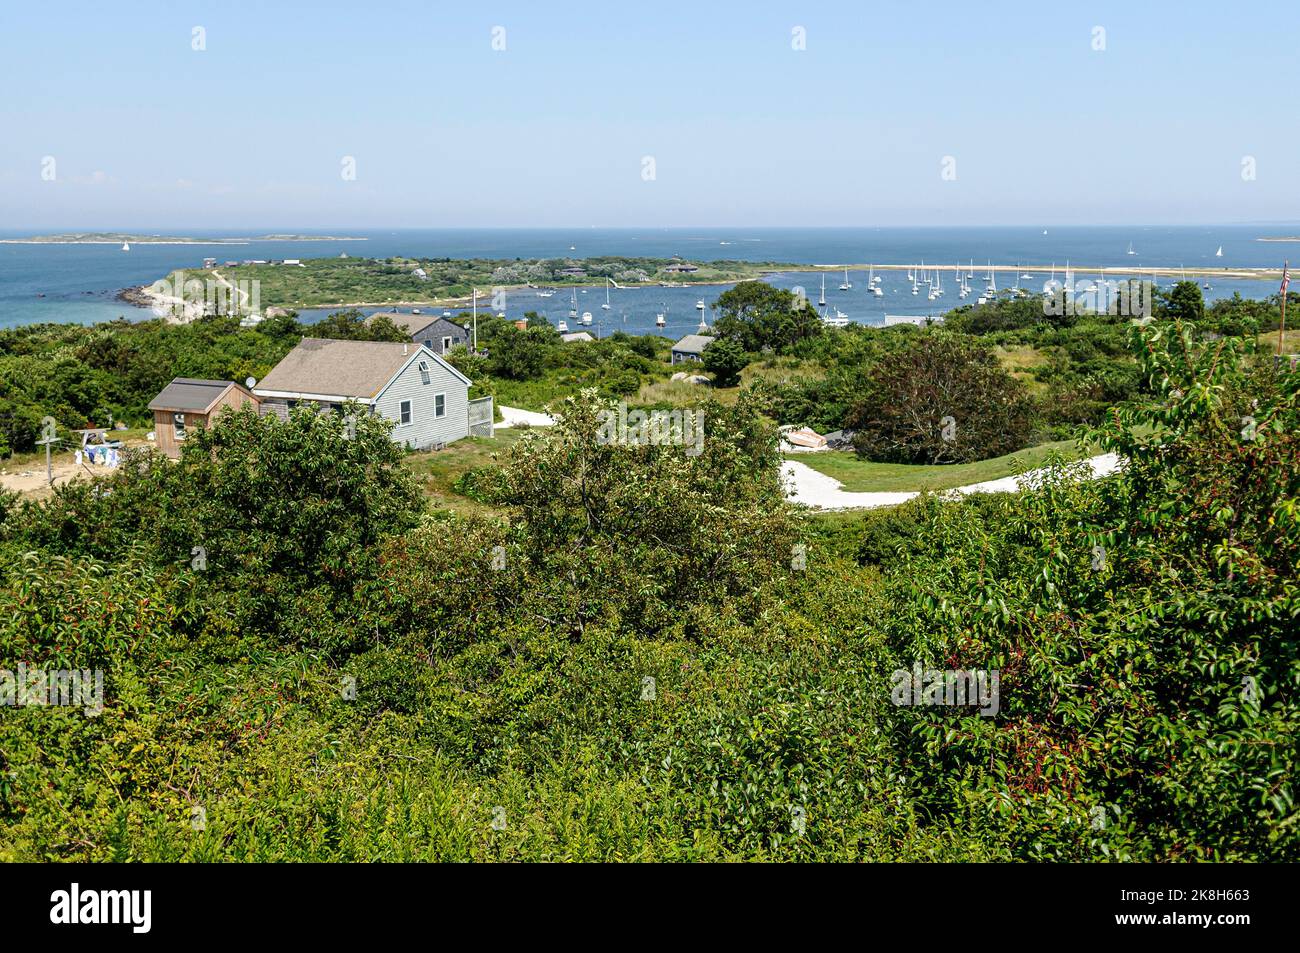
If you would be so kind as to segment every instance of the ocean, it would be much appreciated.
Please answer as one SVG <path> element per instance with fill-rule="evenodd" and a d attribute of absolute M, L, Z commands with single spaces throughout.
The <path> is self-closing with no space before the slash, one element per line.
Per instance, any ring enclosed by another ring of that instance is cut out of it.
<path fill-rule="evenodd" d="M 228 244 L 134 244 L 127 253 L 117 245 L 0 244 L 0 328 L 47 322 L 92 324 L 121 317 L 136 321 L 153 315 L 115 298 L 121 289 L 150 283 L 176 268 L 198 268 L 208 255 L 223 260 L 335 257 L 342 253 L 357 257 L 537 258 L 612 255 L 788 262 L 797 264 L 882 263 L 973 264 L 975 294 L 960 303 L 951 270 L 944 275 L 945 296 L 931 302 L 923 291 L 914 297 L 905 272 L 878 271 L 884 296 L 868 294 L 866 269 L 850 271 L 851 290 L 838 290 L 844 273 L 827 275 L 826 304 L 862 324 L 882 324 L 886 315 L 936 315 L 974 299 L 984 286 L 982 264 L 1021 265 L 1025 290 L 1040 289 L 1054 263 L 1059 279 L 1068 260 L 1079 279 L 1096 277 L 1096 267 L 1179 268 L 1278 268 L 1289 254 L 1300 254 L 1300 243 L 1261 242 L 1260 237 L 1300 236 L 1300 224 L 1263 225 L 1058 227 L 609 229 L 605 228 L 333 230 L 316 234 L 346 235 L 362 241 L 287 241 Z M 578 291 L 577 311 L 592 313 L 591 332 L 604 334 L 618 329 L 675 336 L 694 330 L 723 287 L 666 288 L 655 286 L 611 291 L 607 311 L 603 289 Z M 531 289 L 507 293 L 504 310 L 511 319 L 531 310 L 579 329 L 569 317 L 573 296 L 566 289 L 544 299 Z M 1277 292 L 1276 281 L 1210 278 L 1205 296 L 1210 301 L 1236 293 L 1262 299 Z M 772 284 L 804 287 L 814 302 L 821 296 L 820 276 L 797 273 L 773 276 Z M 234 231 L 196 229 L 181 233 L 216 238 L 289 231 L 281 228 Z M 0 239 L 23 238 L 32 231 L 0 230 Z M 327 311 L 313 310 L 300 314 L 304 321 L 319 320 Z M 998 273 L 999 288 L 1012 282 L 1014 274 Z M 654 324 L 657 313 L 666 315 L 663 329 Z"/>

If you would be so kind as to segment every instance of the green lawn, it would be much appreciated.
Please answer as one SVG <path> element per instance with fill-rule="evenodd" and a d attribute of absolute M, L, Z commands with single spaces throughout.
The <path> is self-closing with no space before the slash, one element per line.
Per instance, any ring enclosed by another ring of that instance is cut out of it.
<path fill-rule="evenodd" d="M 493 438 L 467 437 L 450 444 L 444 450 L 411 453 L 404 458 L 403 464 L 417 479 L 435 507 L 449 509 L 463 514 L 485 511 L 485 507 L 455 492 L 453 486 L 459 477 L 470 470 L 492 464 L 497 456 L 503 457 L 512 445 L 528 432 L 528 428 L 498 429 Z"/>
<path fill-rule="evenodd" d="M 1022 450 L 1000 457 L 967 464 L 939 465 L 914 465 L 877 463 L 860 459 L 853 452 L 831 452 L 788 455 L 786 459 L 803 463 L 840 481 L 846 491 L 857 492 L 882 491 L 935 491 L 1007 477 L 1042 465 L 1049 452 L 1057 450 L 1071 460 L 1084 456 L 1074 441 L 1057 441 Z"/>

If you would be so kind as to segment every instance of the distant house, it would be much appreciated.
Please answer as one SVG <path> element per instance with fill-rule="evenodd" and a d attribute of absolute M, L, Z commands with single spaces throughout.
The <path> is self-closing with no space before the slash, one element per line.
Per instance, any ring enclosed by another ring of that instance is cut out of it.
<path fill-rule="evenodd" d="M 399 327 L 407 331 L 414 343 L 422 345 L 440 355 L 444 355 L 453 347 L 457 345 L 470 346 L 470 333 L 466 328 L 441 316 L 436 317 L 422 314 L 390 313 L 377 313 L 366 319 L 368 324 L 380 317 L 386 317 Z"/>
<path fill-rule="evenodd" d="M 713 336 L 694 334 L 688 334 L 673 345 L 671 351 L 671 364 L 677 364 L 689 361 L 701 361 L 704 349 L 717 339 Z"/>
<path fill-rule="evenodd" d="M 668 273 L 693 273 L 699 270 L 698 266 L 685 262 L 674 262 L 664 267 L 663 270 Z"/>
<path fill-rule="evenodd" d="M 174 378 L 148 405 L 154 416 L 155 443 L 168 457 L 179 458 L 181 445 L 194 428 L 209 426 L 214 416 L 227 407 L 237 409 L 247 405 L 258 406 L 258 400 L 252 393 L 234 382 L 200 379 Z"/>
<path fill-rule="evenodd" d="M 491 397 L 471 402 L 467 397 L 471 381 L 430 349 L 413 343 L 304 338 L 253 390 L 261 402 L 261 412 L 287 419 L 291 409 L 301 405 L 313 405 L 324 411 L 338 411 L 349 401 L 368 407 L 370 412 L 394 421 L 393 441 L 417 449 L 439 446 L 474 433 L 491 436 Z"/>
<path fill-rule="evenodd" d="M 595 341 L 592 335 L 585 331 L 579 331 L 570 333 L 562 334 L 561 338 L 564 343 L 585 342 Z"/>
<path fill-rule="evenodd" d="M 424 269 L 420 267 L 416 267 L 412 272 L 413 276 L 420 280 L 426 281 L 430 279 Z"/>
<path fill-rule="evenodd" d="M 559 272 L 560 275 L 568 277 L 585 277 L 586 273 L 585 269 L 578 267 L 566 267 Z"/>
<path fill-rule="evenodd" d="M 206 257 L 203 261 L 203 267 L 206 269 L 211 269 L 216 267 L 217 263 L 217 259 L 213 257 Z"/>

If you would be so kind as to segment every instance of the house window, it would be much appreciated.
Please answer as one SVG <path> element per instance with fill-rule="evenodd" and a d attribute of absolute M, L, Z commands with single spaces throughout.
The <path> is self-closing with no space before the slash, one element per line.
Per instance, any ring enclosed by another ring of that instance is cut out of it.
<path fill-rule="evenodd" d="M 410 400 L 405 400 L 400 403 L 399 408 L 400 424 L 405 425 L 410 424 L 412 419 L 412 406 Z"/>
<path fill-rule="evenodd" d="M 452 347 L 453 342 L 453 338 L 449 336 L 444 336 L 442 339 L 442 353 L 444 353 Z"/>
<path fill-rule="evenodd" d="M 430 383 L 430 376 L 427 363 L 422 361 L 418 364 L 421 383 L 426 385 Z"/>
<path fill-rule="evenodd" d="M 184 413 L 174 413 L 173 417 L 175 440 L 183 440 L 186 438 L 185 417 Z"/>
<path fill-rule="evenodd" d="M 435 417 L 440 418 L 445 416 L 446 404 L 446 395 L 442 393 L 435 395 Z"/>
<path fill-rule="evenodd" d="M 431 339 L 425 339 L 423 342 L 423 346 L 431 350 L 432 350 L 432 343 Z"/>

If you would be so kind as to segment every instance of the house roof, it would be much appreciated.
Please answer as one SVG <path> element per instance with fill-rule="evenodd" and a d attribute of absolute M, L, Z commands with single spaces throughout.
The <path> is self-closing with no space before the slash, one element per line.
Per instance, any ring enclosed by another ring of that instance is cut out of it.
<path fill-rule="evenodd" d="M 440 315 L 397 313 L 384 313 L 371 314 L 366 320 L 367 324 L 380 317 L 385 317 L 391 320 L 397 327 L 402 328 L 412 335 L 441 320 L 445 321 L 457 327 L 462 327 Z"/>
<path fill-rule="evenodd" d="M 561 336 L 561 340 L 567 343 L 578 342 L 589 342 L 595 340 L 587 331 L 579 331 L 563 334 Z"/>
<path fill-rule="evenodd" d="M 233 387 L 242 390 L 235 382 L 203 379 L 174 378 L 147 406 L 151 410 L 198 413 L 206 411 L 222 397 L 229 388 Z"/>
<path fill-rule="evenodd" d="M 700 354 L 710 344 L 717 339 L 712 336 L 696 334 L 688 334 L 672 346 L 672 351 L 676 352 Z"/>
<path fill-rule="evenodd" d="M 402 342 L 382 342 L 305 338 L 259 382 L 254 392 L 262 396 L 293 394 L 334 397 L 349 397 L 369 400 L 377 397 L 405 366 L 418 357 L 441 364 L 469 386 L 470 380 L 431 351 L 421 346 Z"/>

